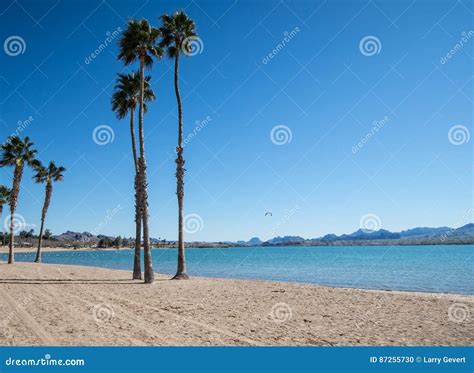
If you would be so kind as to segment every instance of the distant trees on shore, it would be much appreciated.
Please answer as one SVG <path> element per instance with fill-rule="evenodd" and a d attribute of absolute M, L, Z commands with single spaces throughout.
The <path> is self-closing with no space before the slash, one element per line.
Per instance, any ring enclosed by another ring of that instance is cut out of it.
<path fill-rule="evenodd" d="M 56 166 L 53 161 L 49 163 L 48 167 L 44 167 L 39 159 L 37 159 L 37 151 L 29 137 L 22 139 L 16 135 L 11 135 L 1 146 L 0 167 L 13 167 L 12 184 L 11 190 L 4 185 L 0 186 L 0 200 L 1 212 L 3 212 L 3 205 L 8 204 L 10 208 L 8 236 L 3 233 L 2 242 L 8 237 L 8 242 L 9 250 L 8 261 L 9 265 L 14 263 L 14 244 L 15 230 L 22 225 L 21 219 L 15 215 L 16 209 L 18 204 L 25 167 L 30 167 L 36 172 L 33 177 L 37 183 L 46 183 L 46 188 L 45 197 L 41 217 L 41 225 L 40 232 L 38 236 L 38 250 L 35 262 L 40 262 L 41 245 L 43 237 L 46 214 L 50 204 L 52 195 L 52 183 L 63 180 L 64 167 Z M 20 232 L 20 238 L 31 238 L 33 235 L 33 230 Z"/>

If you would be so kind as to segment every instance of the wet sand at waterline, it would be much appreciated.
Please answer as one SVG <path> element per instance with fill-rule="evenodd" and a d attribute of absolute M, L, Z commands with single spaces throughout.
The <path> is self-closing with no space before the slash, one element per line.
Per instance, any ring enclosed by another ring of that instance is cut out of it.
<path fill-rule="evenodd" d="M 2 262 L 0 266 L 0 340 L 3 345 L 209 345 L 458 345 L 472 345 L 474 341 L 474 296 L 333 288 L 309 285 L 261 281 L 196 278 L 187 281 L 170 281 L 168 277 L 157 274 L 155 285 L 145 285 L 138 281 L 131 281 L 131 272 L 86 267 L 25 263 L 7 264 Z"/>

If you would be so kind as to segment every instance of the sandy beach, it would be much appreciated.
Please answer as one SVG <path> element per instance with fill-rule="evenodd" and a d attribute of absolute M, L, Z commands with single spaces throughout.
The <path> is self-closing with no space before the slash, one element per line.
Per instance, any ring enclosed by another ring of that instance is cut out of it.
<path fill-rule="evenodd" d="M 148 285 L 130 279 L 130 272 L 86 267 L 25 263 L 16 263 L 12 266 L 2 262 L 0 266 L 0 310 L 3 320 L 0 326 L 0 339 L 3 345 L 37 346 L 42 345 L 238 345 L 248 346 L 285 345 L 472 345 L 474 341 L 474 324 L 471 316 L 461 317 L 474 311 L 474 296 L 345 289 L 277 282 L 196 278 L 186 281 L 169 281 L 167 277 L 158 274 L 156 284 Z"/>

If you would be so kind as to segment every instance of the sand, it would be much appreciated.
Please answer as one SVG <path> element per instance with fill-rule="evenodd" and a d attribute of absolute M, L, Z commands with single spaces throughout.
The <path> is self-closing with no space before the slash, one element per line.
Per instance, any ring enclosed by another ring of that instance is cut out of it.
<path fill-rule="evenodd" d="M 139 281 L 131 281 L 131 272 L 87 267 L 24 263 L 7 264 L 2 262 L 0 266 L 0 340 L 2 345 L 36 346 L 41 345 L 199 345 L 241 345 L 245 346 L 288 345 L 474 345 L 474 324 L 471 316 L 474 311 L 474 296 L 363 290 L 335 288 L 278 282 L 196 278 L 186 281 L 170 281 L 167 276 L 158 275 L 154 285 L 145 285 Z"/>

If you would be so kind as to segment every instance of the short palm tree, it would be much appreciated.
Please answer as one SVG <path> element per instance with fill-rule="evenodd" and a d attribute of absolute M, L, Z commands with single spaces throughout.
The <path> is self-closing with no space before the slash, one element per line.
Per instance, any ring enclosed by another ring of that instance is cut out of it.
<path fill-rule="evenodd" d="M 45 183 L 45 196 L 42 210 L 41 219 L 41 223 L 38 241 L 38 245 L 37 252 L 35 260 L 37 263 L 41 262 L 41 249 L 43 237 L 44 225 L 46 216 L 51 200 L 53 189 L 53 182 L 63 181 L 64 177 L 63 173 L 66 169 L 64 167 L 56 166 L 54 162 L 49 163 L 48 167 L 44 167 L 39 161 L 34 167 L 36 172 L 33 177 L 36 183 Z"/>
<path fill-rule="evenodd" d="M 139 181 L 140 179 L 138 158 L 136 148 L 136 143 L 134 121 L 135 109 L 140 97 L 140 74 L 135 72 L 131 74 L 117 74 L 117 84 L 115 87 L 116 90 L 112 97 L 112 110 L 116 112 L 118 119 L 124 119 L 130 113 L 130 132 L 132 147 L 132 152 L 135 168 L 135 177 L 134 181 L 135 197 L 135 219 L 136 225 L 135 248 L 133 271 L 133 279 L 141 279 L 141 261 L 140 257 L 141 247 L 141 228 L 142 220 L 140 212 L 140 194 Z M 151 76 L 145 77 L 144 100 L 147 102 L 156 99 L 149 83 Z M 147 112 L 147 107 L 144 103 L 144 111 Z"/>
<path fill-rule="evenodd" d="M 9 188 L 4 185 L 0 185 L 0 221 L 2 221 L 3 211 L 3 206 L 9 203 L 11 192 Z M 5 243 L 5 232 L 3 227 L 2 234 L 2 245 L 6 244 Z"/>
<path fill-rule="evenodd" d="M 161 28 L 162 38 L 160 46 L 167 49 L 167 53 L 170 58 L 174 58 L 174 85 L 178 109 L 178 137 L 176 167 L 178 210 L 178 259 L 177 272 L 173 279 L 185 279 L 189 278 L 186 272 L 185 250 L 184 245 L 183 216 L 184 182 L 185 164 L 183 153 L 183 135 L 182 104 L 178 82 L 179 68 L 179 54 L 189 52 L 191 47 L 190 44 L 193 39 L 197 37 L 195 30 L 195 23 L 182 11 L 178 11 L 171 16 L 162 14 L 161 19 L 163 24 Z"/>
<path fill-rule="evenodd" d="M 18 202 L 19 195 L 22 177 L 25 165 L 32 166 L 37 165 L 36 157 L 37 151 L 33 148 L 33 144 L 27 136 L 22 140 L 17 136 L 10 136 L 7 140 L 1 147 L 2 155 L 0 161 L 0 167 L 11 166 L 9 167 L 14 167 L 13 178 L 10 200 L 10 226 L 9 249 L 8 263 L 11 264 L 14 262 L 14 227 L 15 222 L 14 218 L 15 212 Z"/>
<path fill-rule="evenodd" d="M 118 57 L 126 66 L 136 61 L 139 62 L 140 89 L 139 104 L 139 145 L 140 195 L 141 213 L 143 225 L 144 265 L 144 278 L 145 283 L 153 283 L 154 281 L 149 233 L 148 214 L 148 200 L 147 187 L 146 164 L 144 141 L 144 122 L 143 124 L 145 80 L 144 71 L 145 67 L 151 68 L 153 61 L 153 57 L 162 58 L 162 49 L 157 45 L 157 41 L 160 36 L 160 31 L 156 28 L 152 27 L 146 19 L 140 20 L 130 20 L 119 41 L 119 45 L 120 51 Z"/>

